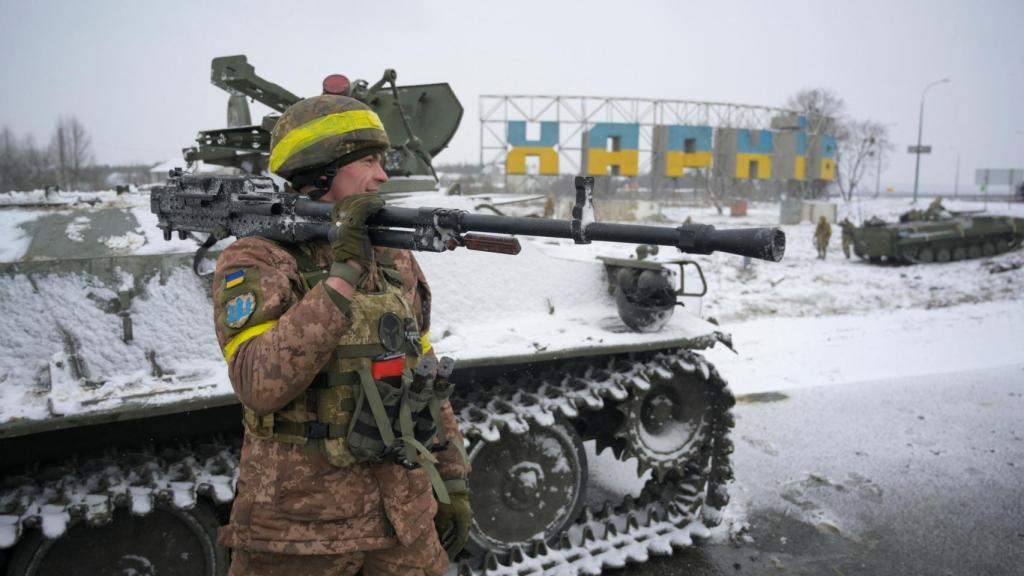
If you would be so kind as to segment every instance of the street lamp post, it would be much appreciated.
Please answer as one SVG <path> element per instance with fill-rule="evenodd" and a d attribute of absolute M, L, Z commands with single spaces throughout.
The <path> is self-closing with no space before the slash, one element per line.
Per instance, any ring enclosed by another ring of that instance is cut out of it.
<path fill-rule="evenodd" d="M 954 191 L 954 198 L 958 198 L 959 175 L 960 171 L 960 153 L 957 148 L 956 155 L 957 153 L 956 166 L 955 184 Z"/>
<path fill-rule="evenodd" d="M 880 175 L 882 167 L 882 155 L 881 150 L 882 140 L 878 138 L 877 142 L 876 153 L 878 157 L 877 159 L 878 161 L 876 172 L 876 191 L 874 197 L 878 198 L 880 194 Z"/>
<path fill-rule="evenodd" d="M 912 204 L 916 204 L 918 195 L 919 174 L 920 164 L 923 118 L 925 95 L 929 89 L 937 85 L 951 82 L 947 77 L 929 84 L 923 90 L 920 102 L 919 125 L 917 144 L 915 151 L 916 158 L 914 187 Z"/>

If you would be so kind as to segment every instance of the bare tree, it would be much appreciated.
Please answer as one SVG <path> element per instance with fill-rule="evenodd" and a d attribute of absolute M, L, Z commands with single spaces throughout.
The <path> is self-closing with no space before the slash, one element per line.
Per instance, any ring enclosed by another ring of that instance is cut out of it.
<path fill-rule="evenodd" d="M 852 200 L 863 178 L 875 170 L 879 160 L 884 161 L 892 146 L 889 141 L 888 128 L 883 124 L 869 120 L 849 120 L 839 127 L 837 135 L 837 182 L 842 198 L 846 201 Z"/>
<path fill-rule="evenodd" d="M 835 134 L 844 121 L 846 110 L 845 101 L 833 91 L 825 88 L 809 88 L 801 90 L 786 100 L 785 107 L 798 112 L 805 116 L 808 120 L 810 132 L 814 133 Z"/>
<path fill-rule="evenodd" d="M 19 140 L 9 127 L 5 126 L 0 132 L 0 191 L 29 190 L 40 188 L 53 183 L 52 168 L 48 152 L 37 147 L 31 135 L 27 135 Z"/>
<path fill-rule="evenodd" d="M 0 192 L 14 190 L 16 186 L 16 181 L 18 177 L 18 148 L 14 134 L 6 124 L 0 132 Z"/>
<path fill-rule="evenodd" d="M 56 167 L 59 185 L 65 189 L 78 188 L 82 182 L 85 170 L 92 164 L 91 138 L 83 126 L 75 116 L 59 118 L 51 143 L 51 148 Z"/>
<path fill-rule="evenodd" d="M 844 100 L 833 91 L 825 88 L 807 88 L 801 90 L 786 100 L 785 107 L 798 112 L 808 120 L 808 133 L 817 134 L 831 135 L 837 139 L 842 132 L 846 121 L 846 106 Z M 798 182 L 796 191 L 803 197 L 817 198 L 825 195 L 828 182 L 819 180 Z"/>

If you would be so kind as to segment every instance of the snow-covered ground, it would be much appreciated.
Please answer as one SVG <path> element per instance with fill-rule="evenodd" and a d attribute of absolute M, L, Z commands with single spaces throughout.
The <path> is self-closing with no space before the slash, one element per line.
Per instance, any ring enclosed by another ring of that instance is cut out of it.
<path fill-rule="evenodd" d="M 803 442 L 830 443 L 842 453 L 886 451 L 886 461 L 915 461 L 922 446 L 947 443 L 942 427 L 932 427 L 916 442 L 893 443 L 885 415 L 919 402 L 922 417 L 939 414 L 951 423 L 978 417 L 959 408 L 970 405 L 973 389 L 954 375 L 961 373 L 998 374 L 1000 386 L 986 386 L 977 402 L 1001 402 L 999 394 L 1020 394 L 1024 386 L 1024 355 L 1020 346 L 1024 314 L 1024 250 L 991 258 L 935 265 L 878 266 L 841 256 L 837 226 L 828 260 L 817 260 L 812 245 L 813 223 L 783 227 L 789 240 L 782 263 L 751 261 L 725 254 L 689 257 L 702 264 L 709 290 L 699 311 L 733 335 L 735 353 L 719 345 L 705 353 L 738 394 L 735 499 L 718 534 L 724 538 L 743 530 L 754 505 L 780 506 L 809 523 L 824 523 L 855 532 L 859 525 L 848 517 L 800 505 L 807 491 L 835 485 L 870 497 L 874 488 L 834 461 L 808 469 L 785 455 L 806 452 Z M 629 256 L 632 246 L 597 243 L 580 247 L 564 241 L 522 239 L 524 252 L 515 258 L 459 251 L 453 254 L 424 254 L 419 258 L 434 286 L 434 340 L 440 352 L 471 358 L 526 354 L 579 346 L 619 344 L 660 337 L 622 331 L 595 256 Z M 137 227 L 130 229 L 141 241 L 130 253 L 155 254 L 192 251 L 192 241 L 163 242 L 143 195 L 101 196 L 94 199 L 135 213 Z M 713 208 L 654 207 L 664 226 L 690 218 L 722 228 L 778 225 L 778 205 L 753 204 L 745 218 L 718 215 Z M 153 284 L 133 302 L 136 356 L 144 358 L 142 343 L 159 353 L 169 344 L 154 344 L 164 332 L 146 322 L 172 316 L 145 307 L 172 299 Z M 21 261 L 30 241 L 21 225 L 38 216 L 36 206 L 0 211 L 0 262 Z M 7 416 L 32 418 L 84 409 L 83 392 L 72 388 L 62 405 L 60 382 L 50 382 L 44 396 L 29 404 L 7 389 L 6 404 L 22 403 L 35 411 Z M 905 199 L 882 199 L 839 205 L 839 214 L 857 222 L 875 215 L 891 221 L 909 207 Z M 604 455 L 595 458 L 595 491 L 634 491 L 637 481 Z M 35 328 L 13 322 L 32 305 L 39 307 L 39 287 L 25 288 L 25 302 L 5 301 L 7 337 L 20 344 Z M 90 321 L 96 336 L 108 335 L 112 354 L 129 347 L 121 339 L 117 315 Z M 678 312 L 666 336 L 703 334 L 715 327 Z M 201 285 L 192 279 L 196 302 L 203 305 L 174 321 L 185 338 L 196 317 L 209 316 Z M 230 395 L 216 349 L 208 355 L 217 381 L 209 391 L 177 390 L 192 395 Z M 837 434 L 834 422 L 857 417 L 877 431 L 877 438 Z M 55 326 L 78 325 L 83 309 L 101 317 L 87 305 L 60 313 L 45 312 Z M 469 209 L 482 200 L 462 197 L 435 197 L 422 203 Z M 64 232 L 70 244 L 89 234 L 86 219 L 74 218 Z M 1024 205 L 989 204 L 989 213 L 1024 216 Z M 764 392 L 779 392 L 793 401 L 776 404 L 750 403 Z M 93 287 L 95 300 L 105 302 L 118 298 L 113 288 Z M 980 210 L 982 202 L 946 202 L 947 209 Z M 934 393 L 951 401 L 926 402 L 928 382 L 941 382 Z M 803 429 L 793 429 L 793 407 L 813 423 Z M 760 473 L 759 454 L 771 455 L 772 476 Z M 102 353 L 89 354 L 94 339 L 81 337 L 79 344 L 93 363 Z M 47 334 L 38 341 L 61 348 L 59 335 Z M 896 402 L 877 411 L 877 398 L 888 395 Z M 11 291 L 24 281 L 15 272 L 5 285 Z M 673 250 L 663 250 L 658 259 L 678 258 Z M 777 444 L 765 440 L 768 431 L 776 431 Z M 863 451 L 852 443 L 877 442 Z M 10 345 L 12 366 L 19 346 Z M 163 288 L 168 278 L 151 279 Z M 62 363 L 50 358 L 50 370 Z"/>
<path fill-rule="evenodd" d="M 911 525 L 909 509 L 924 506 L 944 510 L 965 499 L 941 495 L 951 487 L 963 484 L 988 486 L 963 513 L 967 519 L 984 509 L 988 523 L 1002 527 L 985 531 L 979 539 L 1006 538 L 1007 510 L 1020 511 L 1020 503 L 999 502 L 1016 482 L 1024 459 L 1021 431 L 1012 424 L 1024 393 L 1024 254 L 1021 250 L 986 259 L 938 265 L 880 266 L 842 257 L 837 226 L 827 261 L 818 260 L 812 246 L 813 223 L 783 227 L 789 237 L 785 259 L 780 264 L 744 260 L 726 255 L 698 256 L 710 284 L 703 314 L 717 317 L 732 337 L 737 354 L 720 346 L 706 353 L 741 399 L 737 409 L 734 497 L 715 536 L 719 542 L 733 537 L 749 541 L 750 516 L 770 509 L 825 531 L 856 540 L 880 526 L 895 526 L 899 545 L 923 552 L 924 527 Z M 666 209 L 662 213 L 722 227 L 774 225 L 778 220 L 777 206 L 755 204 L 744 219 L 720 216 L 712 209 Z M 839 215 L 855 221 L 875 215 L 891 221 L 908 208 L 907 200 L 879 200 L 839 206 Z M 638 483 L 626 480 L 629 466 L 618 468 L 603 454 L 593 466 L 599 486 L 612 491 L 636 491 Z M 934 541 L 951 541 L 951 551 L 970 542 L 964 519 L 930 532 Z M 989 204 L 989 213 L 1024 216 L 1024 205 Z M 947 209 L 981 210 L 982 202 L 946 202 Z M 972 556 L 949 552 L 951 566 Z M 1019 540 L 1013 554 L 1022 555 Z"/>

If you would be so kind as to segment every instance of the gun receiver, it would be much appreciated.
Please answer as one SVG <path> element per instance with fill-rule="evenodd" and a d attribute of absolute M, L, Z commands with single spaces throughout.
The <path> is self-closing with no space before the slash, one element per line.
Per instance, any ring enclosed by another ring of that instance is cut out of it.
<path fill-rule="evenodd" d="M 455 209 L 385 207 L 368 220 L 370 240 L 375 245 L 421 251 L 443 252 L 458 247 L 510 254 L 520 252 L 516 238 L 486 236 L 479 233 L 573 239 L 577 243 L 596 241 L 673 246 L 685 253 L 708 254 L 718 251 L 777 262 L 783 258 L 786 235 L 778 228 L 719 230 L 710 225 L 686 224 L 674 228 L 597 222 L 593 220 L 592 178 L 576 177 L 577 200 L 571 221 L 475 214 Z M 279 241 L 292 242 L 334 238 L 340 231 L 330 223 L 331 204 L 311 200 L 293 193 L 280 192 L 269 177 L 228 177 L 184 175 L 175 170 L 165 185 L 151 192 L 151 209 L 168 240 L 175 231 L 183 238 L 193 231 L 209 234 L 205 248 L 228 236 L 242 237 L 256 235 Z"/>

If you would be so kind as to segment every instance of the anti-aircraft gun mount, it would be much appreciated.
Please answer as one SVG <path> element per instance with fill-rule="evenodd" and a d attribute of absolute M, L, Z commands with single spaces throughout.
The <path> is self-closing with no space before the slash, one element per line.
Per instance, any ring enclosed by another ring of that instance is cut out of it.
<path fill-rule="evenodd" d="M 432 165 L 433 158 L 447 146 L 460 124 L 463 108 L 447 83 L 398 86 L 396 70 L 388 69 L 373 86 L 364 80 L 351 81 L 342 74 L 329 75 L 323 82 L 323 93 L 347 95 L 366 103 L 379 115 L 392 143 L 384 158 L 384 167 L 391 180 L 382 187 L 383 193 L 415 191 L 436 188 L 437 178 Z M 229 93 L 227 128 L 199 131 L 196 146 L 182 150 L 187 163 L 201 161 L 211 164 L 233 167 L 249 174 L 266 174 L 269 160 L 270 134 L 282 111 L 302 98 L 282 87 L 260 77 L 244 55 L 213 58 L 211 66 L 211 83 Z M 252 123 L 247 98 L 259 102 L 274 110 L 257 124 Z"/>

